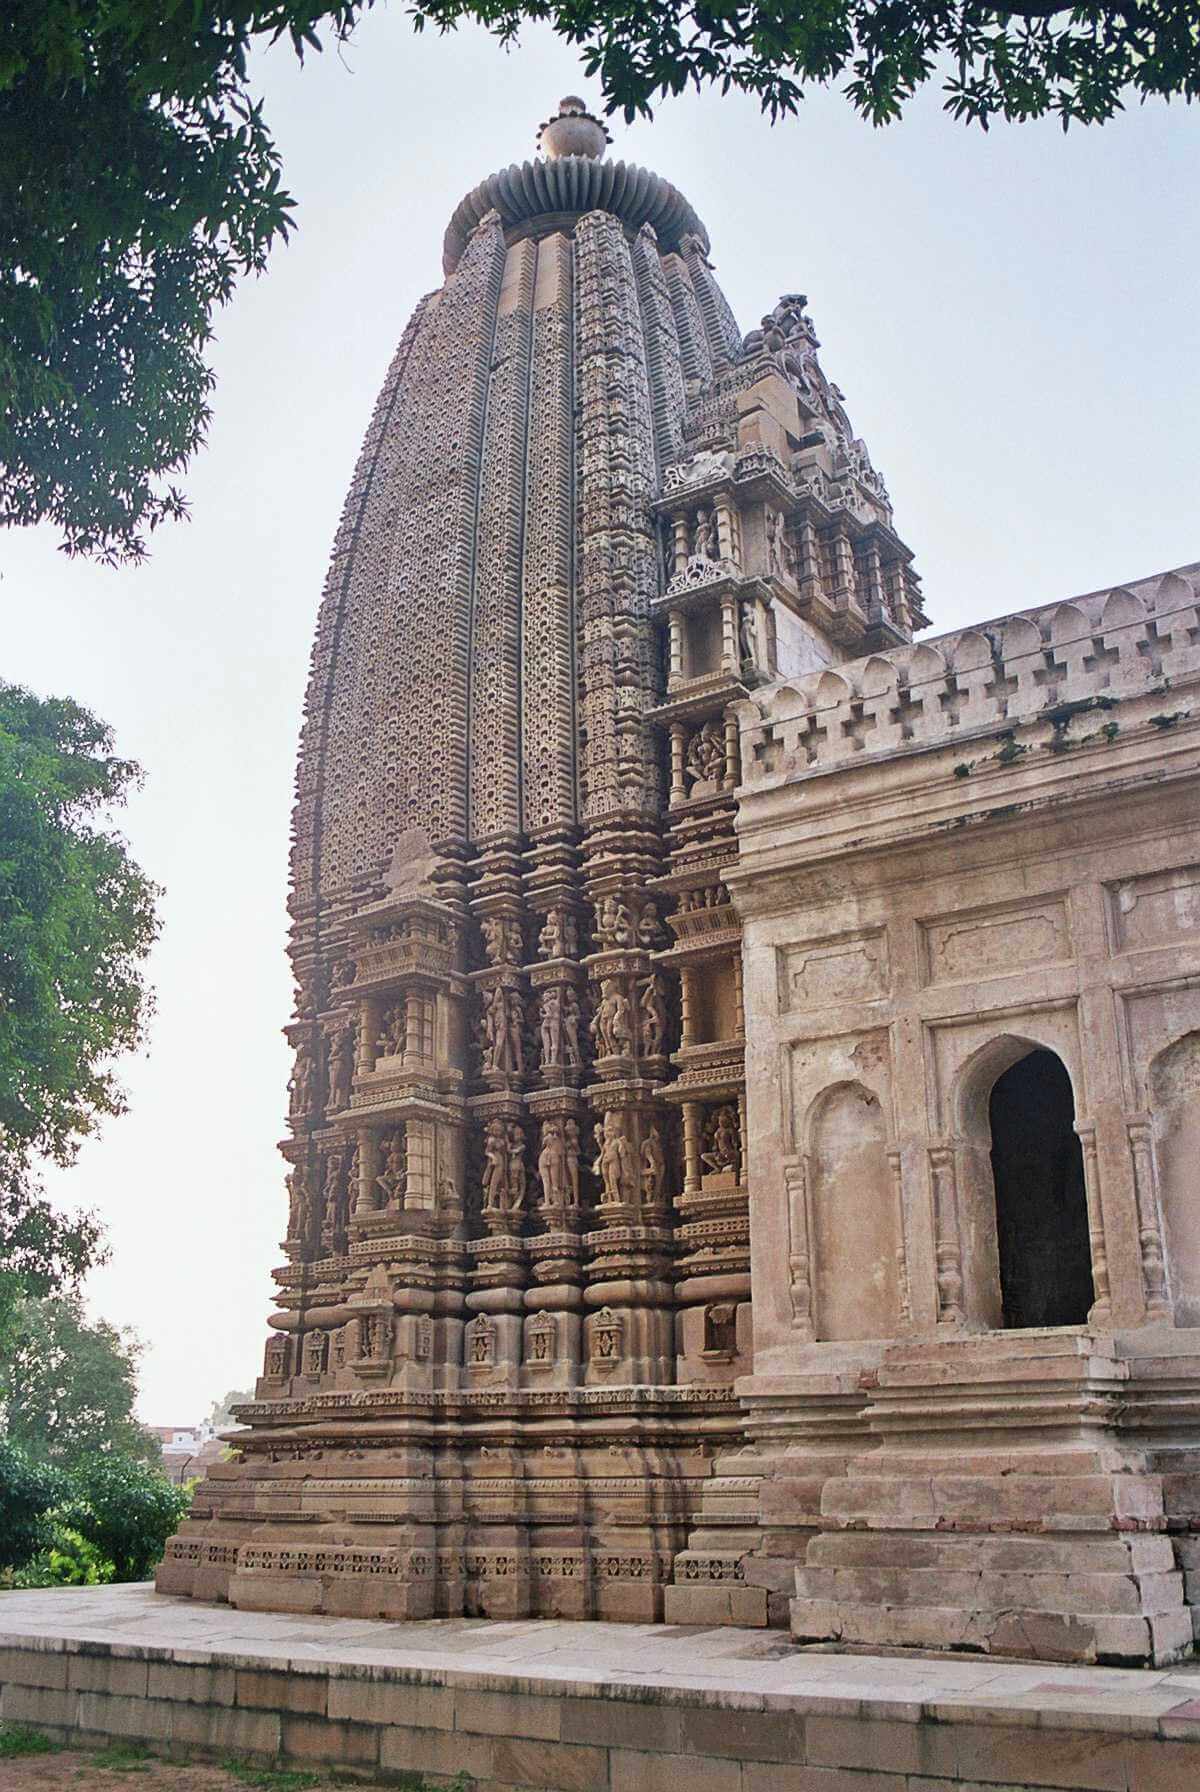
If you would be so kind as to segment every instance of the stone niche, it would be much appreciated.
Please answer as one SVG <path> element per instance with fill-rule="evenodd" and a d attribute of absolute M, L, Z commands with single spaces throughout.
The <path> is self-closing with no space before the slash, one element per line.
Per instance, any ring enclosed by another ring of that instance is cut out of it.
<path fill-rule="evenodd" d="M 791 1053 L 790 1152 L 785 1165 L 789 1211 L 790 1299 L 798 1330 L 813 1341 L 830 1343 L 894 1337 L 905 1317 L 905 1252 L 891 1097 L 890 1064 L 886 1036 L 825 1039 L 798 1044 Z"/>
<path fill-rule="evenodd" d="M 733 958 L 710 960 L 689 973 L 690 990 L 688 1044 L 707 1044 L 735 1038 L 742 1028 L 736 971 Z"/>
<path fill-rule="evenodd" d="M 878 1097 L 860 1083 L 846 1081 L 824 1091 L 814 1104 L 807 1125 L 813 1263 L 813 1335 L 819 1340 L 857 1340 L 892 1336 L 899 1325 L 900 1309 L 897 1266 L 899 1250 L 885 1117 Z"/>
<path fill-rule="evenodd" d="M 1153 1148 L 1162 1216 L 1167 1273 L 1176 1325 L 1200 1326 L 1200 1029 L 1188 1032 L 1161 1051 L 1148 1067 Z"/>

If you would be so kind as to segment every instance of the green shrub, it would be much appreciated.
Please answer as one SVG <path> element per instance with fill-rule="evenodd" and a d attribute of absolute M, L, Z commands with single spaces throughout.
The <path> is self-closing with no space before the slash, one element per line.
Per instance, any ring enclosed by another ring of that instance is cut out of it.
<path fill-rule="evenodd" d="M 166 1543 L 190 1507 L 191 1489 L 176 1487 L 156 1470 L 128 1457 L 100 1456 L 79 1468 L 70 1476 L 70 1496 L 56 1514 L 63 1525 L 76 1532 L 112 1564 L 112 1579 L 122 1582 L 148 1579 L 162 1556 Z"/>
<path fill-rule="evenodd" d="M 114 1579 L 114 1563 L 77 1531 L 55 1521 L 55 1514 L 48 1516 L 49 1543 L 23 1567 L 13 1572 L 10 1582 L 14 1588 L 32 1588 L 54 1586 L 76 1586 L 106 1584 Z"/>

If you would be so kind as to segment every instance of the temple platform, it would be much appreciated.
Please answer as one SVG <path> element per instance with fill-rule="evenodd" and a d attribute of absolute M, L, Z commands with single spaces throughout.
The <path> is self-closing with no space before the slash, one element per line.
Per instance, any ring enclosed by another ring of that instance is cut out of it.
<path fill-rule="evenodd" d="M 165 1754 L 356 1770 L 368 1782 L 422 1775 L 434 1786 L 465 1773 L 477 1792 L 731 1792 L 939 1792 L 939 1788 L 1081 1788 L 1104 1792 L 1195 1792 L 1200 1785 L 1200 1663 L 1138 1671 L 912 1655 L 837 1654 L 803 1648 L 762 1630 L 532 1621 L 447 1620 L 404 1624 L 249 1612 L 158 1595 L 147 1585 L 0 1593 L 0 1719 L 37 1726 L 65 1741 L 93 1746 L 116 1737 L 146 1742 Z"/>

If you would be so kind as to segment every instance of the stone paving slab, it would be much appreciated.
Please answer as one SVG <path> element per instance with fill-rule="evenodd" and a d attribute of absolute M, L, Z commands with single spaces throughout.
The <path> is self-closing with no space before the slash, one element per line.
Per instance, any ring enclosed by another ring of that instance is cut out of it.
<path fill-rule="evenodd" d="M 61 1739 L 134 1736 L 170 1750 L 426 1774 L 434 1785 L 464 1770 L 481 1790 L 532 1787 L 558 1792 L 677 1792 L 680 1773 L 712 1792 L 930 1792 L 951 1786 L 1078 1787 L 1104 1792 L 1200 1792 L 1200 1663 L 1139 1670 L 928 1656 L 869 1656 L 808 1651 L 760 1629 L 465 1619 L 398 1623 L 247 1612 L 158 1595 L 149 1585 L 0 1593 L 0 1717 L 41 1725 Z"/>

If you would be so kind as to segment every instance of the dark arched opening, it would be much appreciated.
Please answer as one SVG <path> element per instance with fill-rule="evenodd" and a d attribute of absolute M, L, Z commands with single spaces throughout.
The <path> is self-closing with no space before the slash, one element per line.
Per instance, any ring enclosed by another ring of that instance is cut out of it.
<path fill-rule="evenodd" d="M 1003 1323 L 1010 1328 L 1083 1324 L 1094 1299 L 1082 1151 L 1073 1127 L 1075 1112 L 1070 1078 L 1061 1060 L 1051 1051 L 1036 1048 L 1011 1066 L 994 1083 L 989 1103 Z"/>

